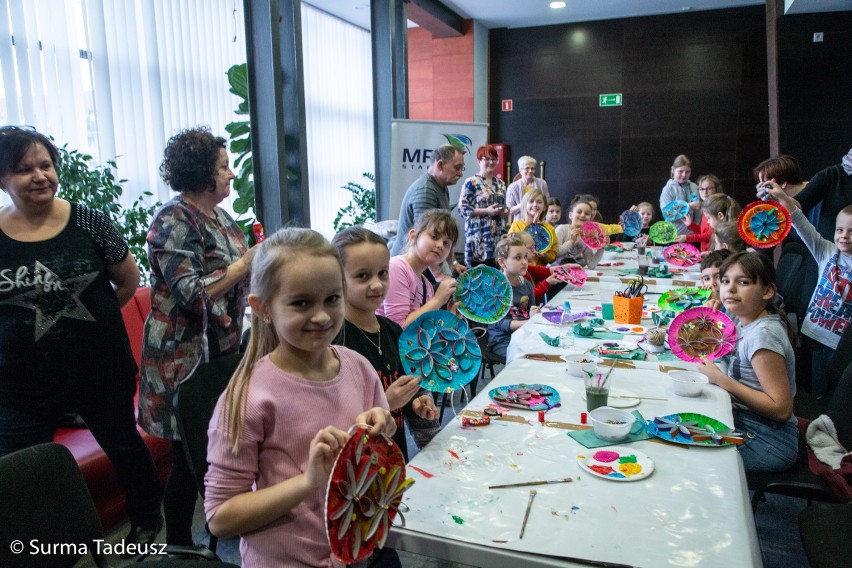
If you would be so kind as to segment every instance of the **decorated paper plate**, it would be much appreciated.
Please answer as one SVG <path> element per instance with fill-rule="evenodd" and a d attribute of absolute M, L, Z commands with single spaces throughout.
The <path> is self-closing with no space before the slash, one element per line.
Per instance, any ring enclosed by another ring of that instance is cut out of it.
<path fill-rule="evenodd" d="M 630 343 L 611 341 L 607 341 L 595 347 L 593 351 L 602 356 L 611 355 L 628 355 L 636 349 L 635 345 Z"/>
<path fill-rule="evenodd" d="M 401 503 L 403 492 L 413 484 L 415 480 L 406 477 L 404 458 L 398 446 L 389 437 L 381 436 L 374 438 L 368 437 L 366 428 L 357 427 L 338 455 L 330 476 L 326 494 L 325 510 L 326 530 L 333 555 L 345 564 L 351 564 L 367 558 L 375 549 L 383 547 Z"/>
<path fill-rule="evenodd" d="M 686 412 L 682 412 L 661 417 L 657 417 L 646 422 L 646 429 L 647 433 L 667 441 L 688 445 L 716 447 L 742 443 L 742 435 L 719 421 L 702 414 Z"/>
<path fill-rule="evenodd" d="M 524 231 L 532 236 L 534 242 L 535 248 L 537 252 L 542 252 L 548 249 L 553 243 L 551 234 L 542 224 L 530 224 Z"/>
<path fill-rule="evenodd" d="M 791 227 L 791 218 L 787 209 L 778 202 L 757 201 L 749 204 L 743 209 L 738 218 L 738 230 L 744 241 L 750 246 L 760 248 L 766 248 L 774 246 L 782 241 L 789 234 Z"/>
<path fill-rule="evenodd" d="M 690 362 L 713 361 L 727 354 L 734 348 L 737 337 L 736 327 L 733 321 L 725 314 L 707 307 L 696 307 L 684 311 L 676 316 L 669 327 L 668 342 L 673 353 L 682 360 Z"/>
<path fill-rule="evenodd" d="M 629 324 L 614 324 L 607 327 L 609 331 L 616 333 L 632 335 L 644 335 L 648 331 L 647 327 L 641 325 Z"/>
<path fill-rule="evenodd" d="M 585 222 L 582 227 L 582 234 L 581 239 L 590 249 L 597 250 L 605 246 L 606 244 L 606 236 L 603 230 L 599 224 L 594 222 Z"/>
<path fill-rule="evenodd" d="M 587 472 L 595 476 L 614 481 L 635 481 L 649 477 L 654 472 L 654 462 L 646 454 L 633 448 L 623 447 L 608 447 L 604 449 L 590 450 L 582 455 L 577 456 L 579 466 Z"/>
<path fill-rule="evenodd" d="M 668 203 L 662 210 L 663 216 L 666 221 L 673 221 L 682 219 L 689 214 L 689 206 L 687 202 L 682 200 L 675 200 Z"/>
<path fill-rule="evenodd" d="M 512 301 L 512 287 L 508 280 L 502 272 L 494 268 L 484 265 L 479 265 L 468 270 L 458 278 L 454 298 L 457 304 L 459 312 L 467 318 L 477 322 L 489 324 L 499 321 L 508 314 Z"/>
<path fill-rule="evenodd" d="M 700 263 L 700 251 L 693 245 L 686 243 L 677 243 L 666 247 L 663 251 L 663 256 L 665 260 L 671 264 L 684 267 L 694 265 Z"/>
<path fill-rule="evenodd" d="M 695 307 L 699 307 L 703 305 L 710 296 L 712 290 L 694 287 L 683 287 L 679 288 L 675 288 L 662 294 L 657 304 L 661 309 L 679 312 Z"/>
<path fill-rule="evenodd" d="M 659 221 L 652 225 L 649 230 L 649 236 L 651 240 L 658 244 L 668 244 L 673 242 L 677 237 L 677 228 L 671 223 L 667 221 Z"/>
<path fill-rule="evenodd" d="M 637 406 L 641 403 L 641 399 L 635 397 L 637 396 L 634 392 L 615 388 L 611 388 L 607 400 L 607 406 L 615 408 L 631 408 Z M 581 396 L 584 401 L 586 399 L 585 389 L 581 391 Z"/>
<path fill-rule="evenodd" d="M 547 410 L 557 405 L 561 399 L 556 389 L 548 385 L 538 384 L 515 384 L 496 388 L 489 390 L 489 398 L 502 405 L 527 410 Z"/>
<path fill-rule="evenodd" d="M 421 378 L 420 387 L 435 392 L 451 392 L 463 387 L 477 376 L 481 363 L 481 352 L 477 339 L 465 320 L 443 310 L 435 310 L 423 314 L 402 331 L 399 341 L 400 359 L 407 373 Z"/>
<path fill-rule="evenodd" d="M 643 225 L 643 222 L 641 216 L 638 211 L 625 210 L 620 217 L 620 224 L 622 225 L 624 234 L 631 237 L 634 237 L 640 233 Z"/>
<path fill-rule="evenodd" d="M 587 274 L 582 268 L 558 266 L 551 269 L 551 274 L 561 281 L 562 281 L 577 287 L 582 287 L 585 283 L 587 279 Z"/>

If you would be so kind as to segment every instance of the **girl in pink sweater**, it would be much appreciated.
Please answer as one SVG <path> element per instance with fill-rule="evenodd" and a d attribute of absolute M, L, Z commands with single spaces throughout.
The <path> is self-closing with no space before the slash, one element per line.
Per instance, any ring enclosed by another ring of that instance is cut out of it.
<path fill-rule="evenodd" d="M 456 280 L 452 278 L 441 279 L 436 291 L 424 275 L 426 270 L 439 266 L 452 252 L 459 235 L 457 226 L 450 213 L 442 209 L 431 209 L 421 214 L 414 227 L 407 235 L 397 235 L 398 239 L 407 239 L 408 245 L 403 254 L 392 257 L 389 263 L 389 281 L 387 294 L 381 306 L 376 310 L 376 314 L 384 316 L 400 325 L 403 329 L 423 313 L 444 308 L 453 295 L 456 287 Z"/>
<path fill-rule="evenodd" d="M 343 275 L 337 252 L 320 234 L 308 229 L 289 228 L 277 232 L 261 244 L 253 263 L 251 284 L 252 332 L 247 352 L 218 403 L 210 424 L 208 452 L 209 470 L 205 477 L 205 511 L 211 532 L 221 537 L 242 535 L 240 546 L 242 565 L 256 567 L 295 566 L 326 567 L 335 566 L 325 532 L 325 490 L 335 457 L 348 439 L 347 431 L 354 423 L 370 426 L 369 435 L 394 434 L 395 427 L 382 386 L 367 359 L 344 347 L 329 345 L 344 323 Z"/>

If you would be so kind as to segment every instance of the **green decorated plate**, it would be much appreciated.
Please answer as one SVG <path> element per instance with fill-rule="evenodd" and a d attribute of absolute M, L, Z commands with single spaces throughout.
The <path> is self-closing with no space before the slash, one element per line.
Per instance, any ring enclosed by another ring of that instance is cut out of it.
<path fill-rule="evenodd" d="M 646 422 L 646 430 L 648 434 L 667 441 L 687 445 L 718 447 L 743 443 L 742 435 L 720 421 L 699 413 L 682 412 L 661 417 L 657 417 Z"/>
<path fill-rule="evenodd" d="M 690 308 L 702 306 L 710 297 L 711 291 L 712 290 L 694 287 L 680 287 L 671 290 L 662 294 L 658 302 L 658 306 L 662 309 L 677 312 L 681 312 Z"/>

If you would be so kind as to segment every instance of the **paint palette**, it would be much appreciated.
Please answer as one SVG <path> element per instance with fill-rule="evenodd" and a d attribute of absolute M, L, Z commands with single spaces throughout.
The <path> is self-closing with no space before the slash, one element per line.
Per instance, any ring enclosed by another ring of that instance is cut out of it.
<path fill-rule="evenodd" d="M 644 335 L 648 331 L 647 327 L 641 325 L 629 324 L 616 324 L 610 325 L 607 329 L 612 332 L 629 335 Z"/>
<path fill-rule="evenodd" d="M 590 455 L 577 455 L 578 465 L 589 474 L 609 480 L 623 482 L 630 481 L 635 481 L 649 477 L 654 471 L 654 461 L 641 451 L 626 447 L 611 447 L 606 449 L 596 450 Z"/>
<path fill-rule="evenodd" d="M 546 410 L 554 407 L 559 403 L 560 397 L 556 389 L 548 385 L 536 384 L 515 384 L 491 389 L 488 394 L 490 398 L 500 405 L 527 410 Z"/>

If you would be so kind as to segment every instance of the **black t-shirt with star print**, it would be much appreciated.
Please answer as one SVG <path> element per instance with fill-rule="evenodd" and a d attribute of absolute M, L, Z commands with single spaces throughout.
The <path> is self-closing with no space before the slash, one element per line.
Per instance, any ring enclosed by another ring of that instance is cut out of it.
<path fill-rule="evenodd" d="M 135 389 L 136 364 L 128 341 L 117 298 L 106 274 L 106 267 L 121 262 L 129 252 L 127 246 L 107 217 L 98 212 L 72 202 L 69 223 L 56 237 L 38 242 L 23 242 L 12 239 L 0 230 L 0 406 L 48 415 L 73 409 L 79 400 L 99 400 L 107 402 L 114 396 L 132 395 Z"/>

